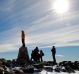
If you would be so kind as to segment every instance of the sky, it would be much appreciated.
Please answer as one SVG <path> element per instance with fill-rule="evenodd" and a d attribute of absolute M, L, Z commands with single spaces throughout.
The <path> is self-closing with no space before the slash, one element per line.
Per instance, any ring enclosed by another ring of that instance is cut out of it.
<path fill-rule="evenodd" d="M 16 58 L 17 56 L 18 51 L 22 44 L 21 43 L 21 30 L 24 30 L 26 35 L 26 45 L 28 48 L 29 54 L 31 53 L 32 49 L 33 49 L 37 46 L 44 51 L 46 55 L 44 57 L 45 60 L 49 59 L 50 61 L 52 57 L 50 59 L 48 58 L 52 55 L 49 56 L 50 53 L 51 55 L 50 49 L 51 49 L 53 45 L 55 45 L 57 49 L 57 53 L 56 57 L 58 58 L 58 61 L 65 60 L 79 60 L 79 54 L 78 56 L 79 48 L 79 14 L 79 0 L 68 0 L 69 4 L 69 11 L 62 15 L 57 14 L 54 9 L 53 6 L 53 4 L 55 0 L 0 0 L 0 57 L 3 57 L 11 59 L 12 58 Z"/>

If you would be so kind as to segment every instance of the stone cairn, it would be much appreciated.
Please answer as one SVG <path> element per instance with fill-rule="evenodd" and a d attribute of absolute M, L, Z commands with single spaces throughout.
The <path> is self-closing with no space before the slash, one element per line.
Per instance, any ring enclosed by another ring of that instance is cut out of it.
<path fill-rule="evenodd" d="M 18 64 L 23 65 L 30 63 L 29 62 L 29 57 L 27 47 L 25 45 L 25 34 L 23 30 L 21 32 L 21 37 L 22 45 L 19 49 L 19 51 L 17 59 Z"/>

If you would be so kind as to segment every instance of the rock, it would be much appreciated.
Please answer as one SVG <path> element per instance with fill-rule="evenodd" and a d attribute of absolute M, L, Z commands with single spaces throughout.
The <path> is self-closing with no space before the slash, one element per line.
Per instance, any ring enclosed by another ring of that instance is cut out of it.
<path fill-rule="evenodd" d="M 22 68 L 23 72 L 26 73 L 34 73 L 34 68 Z"/>
<path fill-rule="evenodd" d="M 48 72 L 53 72 L 53 67 L 51 66 L 44 66 L 44 70 L 46 70 Z"/>
<path fill-rule="evenodd" d="M 22 46 L 19 50 L 17 61 L 19 64 L 23 65 L 24 64 L 28 64 L 29 62 L 29 57 L 27 47 Z"/>

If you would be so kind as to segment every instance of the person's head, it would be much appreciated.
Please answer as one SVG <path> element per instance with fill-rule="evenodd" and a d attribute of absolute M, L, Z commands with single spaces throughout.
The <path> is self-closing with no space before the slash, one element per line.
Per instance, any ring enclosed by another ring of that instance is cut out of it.
<path fill-rule="evenodd" d="M 35 48 L 38 49 L 38 47 Z"/>
<path fill-rule="evenodd" d="M 55 46 L 54 46 L 51 48 L 55 48 Z"/>
<path fill-rule="evenodd" d="M 21 32 L 24 33 L 23 29 Z"/>
<path fill-rule="evenodd" d="M 52 47 L 55 48 L 55 46 Z"/>
<path fill-rule="evenodd" d="M 39 51 L 38 47 L 35 48 L 36 50 L 37 51 L 39 52 Z"/>
<path fill-rule="evenodd" d="M 42 50 L 39 51 L 42 52 Z"/>

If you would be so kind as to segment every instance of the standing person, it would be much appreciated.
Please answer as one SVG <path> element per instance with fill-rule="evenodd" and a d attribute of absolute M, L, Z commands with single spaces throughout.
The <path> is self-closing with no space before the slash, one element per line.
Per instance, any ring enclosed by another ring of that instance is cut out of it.
<path fill-rule="evenodd" d="M 21 34 L 22 44 L 24 48 L 25 46 L 25 34 L 23 30 L 20 32 L 22 32 Z"/>
<path fill-rule="evenodd" d="M 40 58 L 41 62 L 43 62 L 43 58 L 44 54 L 42 50 L 40 50 Z"/>
<path fill-rule="evenodd" d="M 56 49 L 54 45 L 52 49 L 53 50 L 51 50 L 53 58 L 54 64 L 56 64 L 56 58 L 55 57 L 56 53 Z"/>
<path fill-rule="evenodd" d="M 39 62 L 40 60 L 39 48 L 37 46 L 34 50 L 34 60 L 35 62 Z"/>
<path fill-rule="evenodd" d="M 32 50 L 31 56 L 31 60 L 34 60 L 34 51 Z"/>

